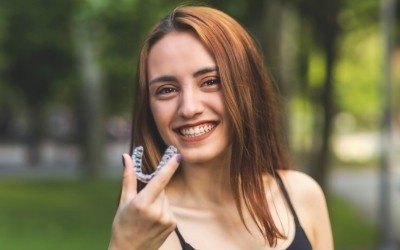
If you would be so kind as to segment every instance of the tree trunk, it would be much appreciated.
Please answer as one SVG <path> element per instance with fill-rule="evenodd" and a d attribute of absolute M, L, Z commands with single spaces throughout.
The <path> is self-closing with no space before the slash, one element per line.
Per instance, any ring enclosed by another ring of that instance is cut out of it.
<path fill-rule="evenodd" d="M 294 13 L 293 9 L 288 9 L 286 5 L 279 1 L 273 0 L 264 2 L 263 17 L 261 28 L 260 37 L 262 38 L 261 43 L 265 56 L 265 61 L 271 77 L 279 88 L 278 98 L 279 100 L 281 115 L 279 118 L 281 126 L 281 133 L 288 150 L 290 150 L 290 127 L 289 123 L 290 97 L 290 87 L 287 85 L 292 84 L 294 63 L 293 57 L 295 57 L 293 47 L 294 44 L 291 40 L 295 34 L 293 25 Z"/>
<path fill-rule="evenodd" d="M 41 160 L 40 149 L 39 149 L 42 138 L 42 114 L 43 110 L 41 109 L 41 105 L 36 103 L 37 104 L 32 104 L 28 106 L 29 112 L 29 128 L 28 133 L 26 138 L 27 152 L 27 159 L 28 167 L 35 168 L 39 166 Z"/>
<path fill-rule="evenodd" d="M 291 123 L 290 123 L 292 115 L 291 110 L 291 104 L 294 87 L 298 84 L 298 67 L 297 61 L 298 53 L 298 43 L 299 35 L 298 17 L 295 9 L 291 4 L 282 4 L 281 25 L 280 49 L 279 53 L 280 57 L 279 63 L 279 76 L 280 82 L 279 82 L 281 98 L 281 102 L 282 118 L 281 116 L 283 137 L 287 145 L 287 149 L 292 152 Z"/>
<path fill-rule="evenodd" d="M 321 103 L 323 112 L 323 116 L 321 136 L 321 146 L 317 157 L 317 161 L 313 173 L 314 178 L 318 181 L 322 188 L 327 192 L 327 179 L 330 166 L 330 152 L 331 137 L 333 130 L 333 122 L 335 106 L 333 99 L 335 93 L 333 76 L 337 53 L 336 42 L 338 38 L 338 2 L 336 1 L 328 1 L 325 5 L 327 15 L 325 20 L 322 20 L 325 24 L 321 31 L 323 35 L 322 37 L 323 41 L 323 47 L 325 54 L 325 77 L 324 84 L 322 88 L 321 99 Z"/>
<path fill-rule="evenodd" d="M 94 40 L 92 34 L 94 29 L 90 29 L 84 24 L 79 24 L 74 33 L 77 54 L 80 65 L 82 80 L 82 90 L 81 99 L 82 105 L 79 112 L 80 128 L 80 132 L 82 145 L 82 173 L 86 179 L 97 179 L 101 174 L 101 170 L 104 165 L 104 143 L 105 139 L 104 118 L 104 112 L 102 86 L 102 73 L 96 57 Z"/>
<path fill-rule="evenodd" d="M 324 190 L 327 190 L 327 181 L 328 171 L 330 168 L 330 151 L 331 137 L 333 130 L 334 105 L 333 98 L 334 94 L 333 73 L 336 56 L 336 50 L 334 45 L 334 41 L 336 38 L 336 34 L 331 34 L 331 40 L 327 43 L 325 48 L 326 56 L 326 73 L 324 85 L 322 91 L 322 98 L 321 102 L 323 110 L 323 116 L 322 129 L 321 133 L 322 137 L 321 147 L 317 159 L 318 159 L 313 175 L 319 183 Z"/>

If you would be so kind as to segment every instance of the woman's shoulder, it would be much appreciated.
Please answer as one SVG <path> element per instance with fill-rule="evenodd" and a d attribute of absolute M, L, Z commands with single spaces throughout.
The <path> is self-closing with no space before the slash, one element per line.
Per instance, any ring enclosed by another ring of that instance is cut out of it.
<path fill-rule="evenodd" d="M 278 172 L 283 182 L 298 216 L 300 223 L 305 230 L 313 246 L 319 249 L 319 246 L 324 246 L 324 249 L 332 249 L 332 240 L 328 210 L 324 193 L 320 185 L 311 177 L 303 172 L 292 170 L 279 170 Z"/>
<path fill-rule="evenodd" d="M 305 205 L 313 205 L 308 202 L 314 203 L 319 200 L 325 202 L 325 197 L 323 191 L 321 187 L 316 180 L 315 180 L 310 176 L 302 172 L 294 170 L 279 170 L 278 172 L 285 186 L 288 191 L 291 198 L 301 202 L 301 203 L 305 202 L 304 206 Z"/>

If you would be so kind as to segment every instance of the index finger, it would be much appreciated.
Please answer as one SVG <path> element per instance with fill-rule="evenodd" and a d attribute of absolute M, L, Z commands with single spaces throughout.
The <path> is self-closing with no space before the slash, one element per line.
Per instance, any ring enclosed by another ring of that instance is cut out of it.
<path fill-rule="evenodd" d="M 176 171 L 182 159 L 181 154 L 176 154 L 169 159 L 165 166 L 158 171 L 158 172 L 142 191 L 138 194 L 138 198 L 142 199 L 144 203 L 152 203 L 158 196 L 162 192 L 169 182 L 171 178 Z"/>

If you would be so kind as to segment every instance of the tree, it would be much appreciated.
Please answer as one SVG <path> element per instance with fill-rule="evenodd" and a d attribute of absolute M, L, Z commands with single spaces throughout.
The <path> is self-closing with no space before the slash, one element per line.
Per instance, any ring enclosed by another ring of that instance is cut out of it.
<path fill-rule="evenodd" d="M 29 148 L 29 153 L 30 165 L 34 166 L 40 162 L 38 147 L 44 132 L 44 108 L 49 101 L 52 92 L 56 91 L 57 83 L 65 76 L 70 73 L 73 67 L 73 58 L 71 52 L 69 32 L 69 22 L 71 14 L 73 10 L 71 1 L 65 1 L 49 2 L 44 0 L 28 1 L 15 0 L 17 1 L 2 1 L 1 6 L 5 21 L 2 47 L 4 60 L 5 64 L 3 68 L 4 80 L 8 87 L 14 89 L 18 94 L 20 99 L 24 101 L 28 114 L 30 129 L 27 137 L 27 141 Z"/>

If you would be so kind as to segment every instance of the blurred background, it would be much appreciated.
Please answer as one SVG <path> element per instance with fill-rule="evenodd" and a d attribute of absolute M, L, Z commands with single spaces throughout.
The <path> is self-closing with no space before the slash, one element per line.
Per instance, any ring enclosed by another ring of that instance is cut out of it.
<path fill-rule="evenodd" d="M 161 18 L 182 2 L 169 0 L 29 0 L 0 0 L 0 249 L 106 249 L 120 187 L 121 165 L 121 154 L 128 151 L 134 78 L 138 53 L 145 34 Z M 327 195 L 336 249 L 400 249 L 400 0 L 242 0 L 220 1 L 201 1 L 222 10 L 241 22 L 257 40 L 265 55 L 265 61 L 280 90 L 282 109 L 282 126 L 295 167 L 312 175 L 324 189 Z"/>

